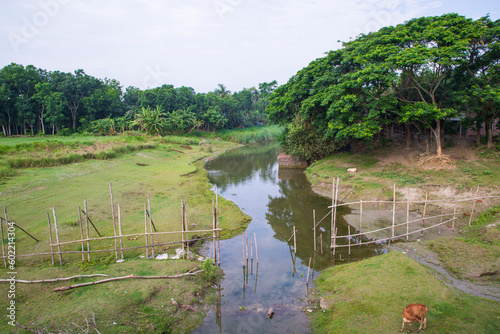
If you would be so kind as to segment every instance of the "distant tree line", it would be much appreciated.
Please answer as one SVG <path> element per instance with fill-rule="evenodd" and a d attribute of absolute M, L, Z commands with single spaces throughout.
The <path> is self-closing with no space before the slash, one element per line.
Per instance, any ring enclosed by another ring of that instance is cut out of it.
<path fill-rule="evenodd" d="M 391 127 L 395 125 L 406 130 L 408 146 L 411 131 L 432 136 L 436 143 L 436 152 L 439 157 L 442 153 L 443 122 L 451 117 L 462 116 L 464 125 L 478 129 L 485 125 L 489 148 L 493 148 L 492 126 L 500 113 L 500 20 L 493 21 L 487 16 L 474 21 L 454 13 L 436 17 L 420 17 L 396 26 L 385 27 L 376 32 L 361 35 L 354 40 L 344 43 L 341 49 L 329 52 L 326 56 L 315 60 L 298 72 L 285 84 L 277 88 L 271 96 L 268 109 L 270 121 L 287 125 L 285 132 L 281 139 L 282 144 L 288 152 L 310 160 L 321 159 L 352 141 L 371 141 L 380 139 L 381 134 L 389 136 Z"/>
<path fill-rule="evenodd" d="M 161 135 L 169 133 L 181 134 L 195 130 L 214 131 L 220 129 L 241 128 L 266 123 L 267 119 L 266 109 L 269 96 L 277 86 L 276 81 L 260 83 L 257 88 L 253 87 L 232 94 L 222 83 L 211 93 L 197 93 L 190 87 L 176 87 L 169 85 L 143 90 L 136 87 L 127 87 L 124 91 L 118 81 L 113 79 L 100 79 L 89 75 L 80 69 L 71 74 L 58 71 L 50 72 L 31 65 L 25 66 L 13 63 L 0 69 L 0 124 L 3 136 L 87 132 L 106 135 L 131 130 L 140 130 L 148 133 Z"/>

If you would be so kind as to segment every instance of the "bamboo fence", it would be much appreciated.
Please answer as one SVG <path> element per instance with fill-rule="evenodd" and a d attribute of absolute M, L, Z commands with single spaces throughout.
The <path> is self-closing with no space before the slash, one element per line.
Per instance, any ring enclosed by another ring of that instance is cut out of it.
<path fill-rule="evenodd" d="M 145 259 L 155 258 L 155 248 L 178 244 L 182 246 L 182 256 L 190 259 L 190 243 L 206 240 L 213 240 L 213 260 L 215 265 L 220 265 L 220 239 L 218 196 L 216 191 L 216 201 L 213 205 L 213 229 L 188 230 L 186 201 L 181 200 L 181 227 L 179 231 L 158 231 L 152 219 L 150 196 L 144 206 L 144 233 L 122 234 L 121 205 L 117 203 L 117 213 L 115 217 L 115 205 L 113 201 L 112 186 L 110 182 L 110 190 L 113 231 L 113 236 L 102 236 L 89 217 L 86 198 L 84 201 L 84 211 L 78 206 L 80 238 L 76 240 L 62 241 L 60 237 L 59 226 L 57 219 L 56 209 L 52 207 L 52 214 L 53 222 L 51 222 L 51 215 L 47 212 L 49 243 L 49 251 L 27 254 L 16 254 L 16 258 L 42 256 L 50 256 L 53 266 L 55 262 L 55 255 L 59 260 L 59 264 L 63 265 L 63 254 L 81 254 L 83 260 L 91 261 L 91 253 L 98 253 L 107 252 L 115 254 L 115 260 L 123 260 L 125 256 L 124 251 L 140 249 L 145 249 Z M 0 221 L 2 256 L 5 267 L 7 267 L 4 234 L 4 222 L 6 226 L 13 225 L 35 240 L 39 241 L 23 229 L 7 218 L 7 211 L 4 206 L 4 218 L 0 217 Z M 105 241 L 104 240 L 114 239 L 114 247 L 102 249 L 91 249 L 91 242 Z M 124 247 L 123 238 L 131 238 L 138 239 L 144 235 L 144 245 L 131 247 Z M 180 241 L 176 241 L 159 243 L 153 239 L 162 235 L 179 235 Z M 80 244 L 81 249 L 77 251 L 66 251 L 61 248 L 72 244 Z M 99 237 L 90 237 L 90 226 L 92 226 Z M 194 233 L 205 234 L 208 236 L 188 239 Z M 118 229 L 115 222 L 118 221 Z M 53 236 L 55 232 L 55 243 Z"/>
<path fill-rule="evenodd" d="M 396 240 L 404 238 L 408 240 L 411 235 L 420 233 L 421 237 L 424 231 L 435 228 L 439 229 L 438 233 L 441 234 L 441 229 L 443 225 L 451 225 L 452 232 L 456 227 L 456 224 L 459 217 L 468 217 L 467 225 L 470 226 L 478 203 L 488 202 L 488 210 L 492 203 L 497 200 L 500 196 L 484 196 L 462 199 L 442 199 L 429 200 L 427 192 L 425 200 L 415 201 L 406 200 L 402 201 L 397 200 L 396 184 L 394 184 L 392 201 L 366 201 L 362 200 L 355 202 L 343 202 L 346 196 L 339 202 L 339 178 L 333 180 L 332 201 L 331 209 L 317 224 L 314 210 L 313 212 L 313 220 L 314 250 L 316 250 L 316 228 L 331 214 L 331 241 L 330 246 L 335 256 L 335 251 L 339 248 L 348 248 L 350 255 L 351 247 Z M 392 221 L 388 226 L 373 230 L 367 232 L 363 225 L 363 207 L 375 204 L 392 206 Z M 338 235 L 337 218 L 337 211 L 339 207 L 348 206 L 354 208 L 359 205 L 359 225 L 358 232 L 352 234 L 350 229 L 355 227 L 348 224 L 347 235 Z M 416 219 L 410 219 L 410 212 L 412 204 L 415 208 L 415 206 L 423 207 L 423 216 Z M 397 209 L 405 205 L 406 221 L 402 222 L 397 222 L 396 215 Z M 457 204 L 463 202 L 471 202 L 471 210 L 457 211 Z M 427 210 L 430 205 L 434 206 L 436 211 L 441 211 L 441 214 L 432 215 L 432 216 L 427 215 Z M 389 232 L 391 236 L 383 237 L 376 237 L 373 235 L 385 231 Z M 406 227 L 406 233 L 395 233 L 401 227 Z M 452 212 L 445 212 L 447 208 L 453 208 Z M 338 240 L 343 240 L 346 242 L 342 244 Z M 410 230 L 410 226 L 413 226 L 413 230 Z M 355 243 L 351 242 L 356 239 Z"/>

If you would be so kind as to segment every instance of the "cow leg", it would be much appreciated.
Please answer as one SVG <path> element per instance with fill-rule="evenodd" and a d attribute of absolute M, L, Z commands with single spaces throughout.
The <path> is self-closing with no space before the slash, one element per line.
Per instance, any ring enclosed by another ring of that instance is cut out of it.
<path fill-rule="evenodd" d="M 403 332 L 405 323 L 405 321 L 403 318 L 402 327 L 400 331 L 401 332 Z"/>

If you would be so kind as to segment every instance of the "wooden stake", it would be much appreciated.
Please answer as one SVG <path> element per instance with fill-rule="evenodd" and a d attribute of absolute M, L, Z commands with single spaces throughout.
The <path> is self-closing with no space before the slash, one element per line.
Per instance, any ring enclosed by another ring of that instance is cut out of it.
<path fill-rule="evenodd" d="M 313 210 L 313 231 L 314 247 L 314 251 L 316 251 L 316 227 L 315 214 L 315 210 Z"/>
<path fill-rule="evenodd" d="M 443 222 L 444 210 L 444 201 L 443 199 L 442 206 L 442 211 L 440 220 L 440 224 L 438 228 L 438 235 L 441 235 L 441 231 L 442 225 L 441 223 Z"/>
<path fill-rule="evenodd" d="M 215 214 L 216 216 L 215 208 L 214 199 L 212 199 L 212 205 L 213 223 L 213 258 L 214 264 L 215 266 L 217 262 L 216 255 L 216 219 Z"/>
<path fill-rule="evenodd" d="M 7 268 L 6 252 L 5 248 L 4 237 L 3 220 L 1 219 L 0 219 L 1 241 L 2 245 L 2 252 L 4 264 L 5 268 Z M 8 232 L 8 222 L 7 218 L 5 219 L 6 223 L 6 229 Z M 6 212 L 6 208 L 4 206 L 3 210 L 4 209 L 5 216 L 7 216 Z"/>
<path fill-rule="evenodd" d="M 363 212 L 363 202 L 364 201 L 360 200 L 360 233 L 362 233 L 362 228 Z"/>
<path fill-rule="evenodd" d="M 90 260 L 90 243 L 89 239 L 90 235 L 89 230 L 89 222 L 87 206 L 87 201 L 88 200 L 84 199 L 85 221 L 86 219 L 86 230 L 87 248 L 87 257 L 89 262 Z"/>
<path fill-rule="evenodd" d="M 425 223 L 426 210 L 428 197 L 428 192 L 426 192 L 426 198 L 424 204 L 424 208 L 422 221 L 422 225 L 421 236 L 423 236 L 424 223 Z"/>
<path fill-rule="evenodd" d="M 394 240 L 395 232 L 395 224 L 396 206 L 396 185 L 394 182 L 393 199 L 393 212 L 392 229 L 392 237 Z"/>
<path fill-rule="evenodd" d="M 58 249 L 59 255 L 60 263 L 61 267 L 63 263 L 62 260 L 61 247 L 59 243 L 60 243 L 59 233 L 58 229 L 57 220 L 55 209 L 53 206 L 52 210 L 53 210 L 54 223 L 56 234 L 56 241 L 58 245 Z"/>
<path fill-rule="evenodd" d="M 154 231 L 155 232 L 157 232 L 157 230 L 153 221 L 152 216 L 151 206 L 150 195 L 148 195 L 148 213 L 150 221 L 150 225 L 151 224 Z"/>
<path fill-rule="evenodd" d="M 322 235 L 323 235 L 321 232 L 320 237 L 320 245 L 321 255 L 323 255 L 323 247 L 322 244 L 323 246 L 322 238 L 323 240 Z"/>
<path fill-rule="evenodd" d="M 148 223 L 147 214 L 147 207 L 145 202 L 144 204 L 144 223 L 145 231 L 144 236 L 145 234 L 145 240 L 146 258 L 149 259 L 149 241 L 148 230 L 148 226 L 147 221 Z"/>
<path fill-rule="evenodd" d="M 410 203 L 408 197 L 407 199 L 407 225 L 406 223 L 407 231 L 407 242 L 409 239 L 409 224 L 410 218 L 409 220 L 410 216 L 409 217 L 410 213 Z"/>
<path fill-rule="evenodd" d="M 115 260 L 119 259 L 118 258 L 117 245 L 117 241 L 116 236 L 117 234 L 115 217 L 114 204 L 112 186 L 111 181 L 109 184 L 110 190 L 111 205 L 112 217 L 114 233 L 115 239 L 114 238 L 115 250 Z"/>
<path fill-rule="evenodd" d="M 187 210 L 185 210 L 185 225 L 186 237 L 187 243 L 186 241 L 187 247 L 187 258 L 189 261 L 190 257 L 190 251 L 189 238 L 187 214 Z"/>
<path fill-rule="evenodd" d="M 351 252 L 351 240 L 350 225 L 348 225 L 348 253 L 350 256 Z"/>
<path fill-rule="evenodd" d="M 468 226 L 471 226 L 471 223 L 472 221 L 475 208 L 476 200 L 473 200 L 472 212 L 471 213 L 469 221 Z"/>
<path fill-rule="evenodd" d="M 219 213 L 218 194 L 218 188 L 216 185 L 216 222 L 217 232 L 216 230 L 217 236 L 217 246 L 218 253 L 217 255 L 218 265 L 220 268 L 221 263 L 220 248 L 220 243 L 219 224 Z"/>
<path fill-rule="evenodd" d="M 331 247 L 333 247 L 333 237 L 335 228 L 334 223 L 334 215 L 335 197 L 335 177 L 332 182 L 332 199 L 331 218 L 331 234 L 332 238 L 330 240 Z"/>
<path fill-rule="evenodd" d="M 117 205 L 118 209 L 118 230 L 120 238 L 120 249 L 121 257 L 122 261 L 124 259 L 123 242 L 122 233 L 121 214 L 121 209 L 120 204 Z M 154 258 L 154 253 L 153 256 Z"/>
<path fill-rule="evenodd" d="M 338 230 L 338 228 L 335 228 L 333 243 L 333 255 L 335 255 L 336 249 L 336 238 Z"/>
<path fill-rule="evenodd" d="M 81 242 L 81 249 L 82 261 L 86 260 L 85 259 L 84 252 L 85 254 L 84 248 L 85 250 L 84 244 L 83 227 L 83 223 L 81 213 L 81 207 L 78 207 L 79 221 L 80 230 Z M 50 220 L 49 223 L 50 225 Z"/>
<path fill-rule="evenodd" d="M 49 238 L 51 254 L 52 261 L 52 265 L 54 265 L 54 252 L 53 247 L 52 232 L 50 219 L 50 215 L 49 212 L 45 212 L 47 213 L 49 232 Z M 3 230 L 2 232 L 2 240 L 3 238 Z M 82 246 L 82 250 L 83 252 L 83 248 Z M 83 245 L 83 240 L 82 242 Z M 83 237 L 81 238 L 83 239 Z M 83 255 L 82 256 L 83 258 Z"/>
<path fill-rule="evenodd" d="M 250 242 L 250 252 L 251 260 L 253 263 L 253 240 L 251 237 Z M 252 268 L 253 270 L 253 265 Z"/>
<path fill-rule="evenodd" d="M 244 232 L 242 235 L 242 244 L 243 248 L 242 246 L 243 252 L 243 267 L 245 267 L 246 266 L 245 261 L 245 241 Z"/>
<path fill-rule="evenodd" d="M 150 229 L 151 235 L 150 233 L 151 241 L 151 249 L 153 259 L 155 257 L 154 244 L 154 239 L 153 228 L 156 232 L 156 229 L 154 229 L 153 220 L 152 222 L 151 208 L 150 197 L 148 194 L 148 206 L 149 212 L 148 210 L 149 220 Z"/>
<path fill-rule="evenodd" d="M 185 209 L 184 202 L 181 198 L 181 234 L 182 242 L 183 260 L 185 257 L 185 250 L 184 229 Z"/>
<path fill-rule="evenodd" d="M 245 232 L 245 236 L 246 248 L 245 247 L 246 260 L 248 261 L 249 256 L 248 253 L 248 234 L 249 233 Z"/>

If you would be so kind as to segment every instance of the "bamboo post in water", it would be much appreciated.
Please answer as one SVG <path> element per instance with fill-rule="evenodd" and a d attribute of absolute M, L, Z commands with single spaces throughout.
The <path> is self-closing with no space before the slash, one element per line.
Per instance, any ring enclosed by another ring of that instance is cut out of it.
<path fill-rule="evenodd" d="M 88 200 L 84 199 L 85 221 L 86 219 L 86 235 L 87 243 L 86 241 L 87 247 L 87 258 L 89 262 L 90 260 L 90 244 L 89 237 L 90 239 L 89 225 L 89 221 L 87 205 L 87 201 Z"/>
<path fill-rule="evenodd" d="M 121 257 L 122 261 L 124 259 L 123 242 L 122 233 L 121 214 L 121 209 L 120 204 L 117 205 L 118 211 L 118 230 L 120 238 L 120 249 Z"/>
<path fill-rule="evenodd" d="M 251 260 L 253 263 L 253 240 L 251 237 L 250 242 L 250 252 Z M 252 268 L 253 270 L 253 265 Z"/>
<path fill-rule="evenodd" d="M 471 213 L 469 221 L 468 226 L 471 226 L 471 223 L 472 221 L 475 208 L 476 200 L 473 200 L 472 212 Z"/>
<path fill-rule="evenodd" d="M 57 219 L 55 209 L 55 207 L 52 208 L 53 211 L 54 223 L 56 235 L 56 240 L 58 248 L 59 257 L 60 261 L 60 265 L 62 266 L 63 262 L 62 263 L 62 258 L 60 242 L 58 227 L 57 223 Z"/>
<path fill-rule="evenodd" d="M 216 254 L 217 250 L 216 249 L 216 223 L 214 199 L 212 199 L 212 206 L 213 224 L 213 236 L 212 234 L 213 240 L 213 257 L 214 265 L 216 265 L 217 261 Z"/>
<path fill-rule="evenodd" d="M 80 230 L 81 242 L 82 261 L 86 260 L 85 259 L 85 253 L 84 255 L 85 249 L 84 244 L 83 227 L 83 223 L 81 213 L 81 207 L 78 207 L 79 221 Z M 116 248 L 115 249 L 116 251 Z"/>
<path fill-rule="evenodd" d="M 242 262 L 244 268 L 246 266 L 245 261 L 245 241 L 244 232 L 242 235 L 242 243 L 243 257 L 243 261 Z"/>
<path fill-rule="evenodd" d="M 336 186 L 334 186 L 335 190 L 335 194 L 332 200 L 333 200 L 333 205 L 332 222 L 333 220 L 332 227 L 332 234 L 334 230 L 335 232 L 336 230 L 336 216 L 337 208 L 338 192 L 338 188 L 339 178 L 337 178 Z M 335 179 L 334 182 L 335 184 Z M 335 236 L 336 238 L 336 235 Z M 335 241 L 334 242 L 335 244 Z"/>
<path fill-rule="evenodd" d="M 313 231 L 314 247 L 314 251 L 316 251 L 316 227 L 315 214 L 315 210 L 313 210 Z"/>
<path fill-rule="evenodd" d="M 114 233 L 115 239 L 114 237 L 115 253 L 115 260 L 119 259 L 118 258 L 117 245 L 116 233 L 117 234 L 115 217 L 114 204 L 112 186 L 111 181 L 109 184 L 110 190 L 111 206 L 112 218 Z"/>
<path fill-rule="evenodd" d="M 221 263 L 220 248 L 220 244 L 219 225 L 219 214 L 218 195 L 218 188 L 216 185 L 216 218 L 217 236 L 217 250 L 218 254 L 217 255 L 218 265 L 220 268 Z"/>
<path fill-rule="evenodd" d="M 259 261 L 258 258 L 258 250 L 257 243 L 256 234 L 254 233 L 255 244 L 256 252 L 256 259 L 257 265 Z"/>
<path fill-rule="evenodd" d="M 422 225 L 421 236 L 423 236 L 424 226 L 425 221 L 426 211 L 428 196 L 428 192 L 426 192 L 426 196 L 424 204 L 423 216 L 422 221 Z"/>
<path fill-rule="evenodd" d="M 144 232 L 145 238 L 146 258 L 149 259 L 149 246 L 148 227 L 147 220 L 148 222 L 147 215 L 147 207 L 145 202 L 144 207 L 144 218 L 145 234 Z"/>
<path fill-rule="evenodd" d="M 392 228 L 392 239 L 394 239 L 395 235 L 395 225 L 396 207 L 396 185 L 394 182 L 393 199 L 393 211 Z"/>
<path fill-rule="evenodd" d="M 249 233 L 245 232 L 245 238 L 246 246 L 245 250 L 246 254 L 246 260 L 248 261 L 249 256 L 248 255 L 248 234 Z"/>
<path fill-rule="evenodd" d="M 50 215 L 49 212 L 46 212 L 47 214 L 49 230 L 49 237 L 50 247 L 51 251 L 52 265 L 54 265 L 54 253 L 53 248 L 52 231 L 50 219 Z M 3 239 L 3 226 L 2 228 L 2 241 Z M 82 246 L 82 250 L 83 252 L 83 248 Z M 83 240 L 82 242 L 83 245 Z M 81 238 L 83 239 L 83 237 Z M 83 258 L 83 255 L 82 256 Z M 83 262 L 83 259 L 82 260 Z"/>

